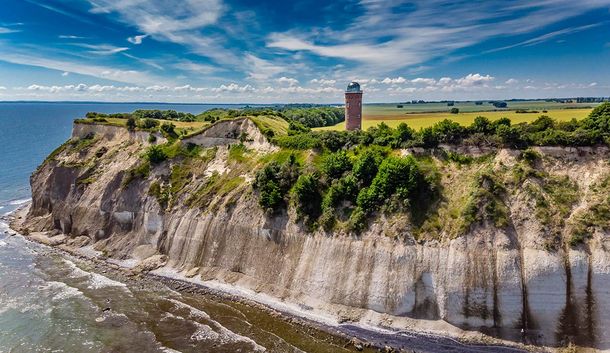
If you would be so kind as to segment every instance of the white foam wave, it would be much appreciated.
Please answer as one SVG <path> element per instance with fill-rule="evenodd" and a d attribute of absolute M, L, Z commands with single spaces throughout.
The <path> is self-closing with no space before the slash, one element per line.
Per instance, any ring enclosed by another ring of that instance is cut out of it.
<path fill-rule="evenodd" d="M 9 202 L 9 205 L 20 205 L 28 202 L 31 201 L 31 198 L 26 198 L 28 199 L 19 199 L 13 200 Z"/>
<path fill-rule="evenodd" d="M 171 302 L 179 309 L 188 309 L 190 315 L 189 317 L 197 327 L 197 330 L 190 336 L 191 340 L 199 341 L 204 340 L 212 340 L 223 344 L 230 343 L 240 342 L 253 345 L 253 352 L 266 352 L 266 348 L 259 345 L 253 340 L 248 337 L 242 336 L 228 329 L 213 319 L 205 312 L 192 306 L 174 299 L 167 299 Z M 209 322 L 214 327 L 195 321 L 203 319 Z"/>
<path fill-rule="evenodd" d="M 70 278 L 77 278 L 88 277 L 88 289 L 99 289 L 109 287 L 119 287 L 128 290 L 127 285 L 124 283 L 117 281 L 111 279 L 102 275 L 92 272 L 88 272 L 78 267 L 75 263 L 71 261 L 66 259 L 62 259 L 64 263 L 70 267 L 71 272 Z"/>
<path fill-rule="evenodd" d="M 52 293 L 52 299 L 59 301 L 71 298 L 77 297 L 81 297 L 85 298 L 84 294 L 77 288 L 70 286 L 65 283 L 56 281 L 49 281 L 44 288 L 50 290 Z"/>
<path fill-rule="evenodd" d="M 4 247 L 8 245 L 7 243 L 1 240 L 0 241 L 0 247 Z"/>
<path fill-rule="evenodd" d="M 127 285 L 124 283 L 116 281 L 102 275 L 95 273 L 91 273 L 91 277 L 89 285 L 89 288 L 94 289 L 98 289 L 108 287 L 120 287 L 126 289 L 127 289 Z"/>

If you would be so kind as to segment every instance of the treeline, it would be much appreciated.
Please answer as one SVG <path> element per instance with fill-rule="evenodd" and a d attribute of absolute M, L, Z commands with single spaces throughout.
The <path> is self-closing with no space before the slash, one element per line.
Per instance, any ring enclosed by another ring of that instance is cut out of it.
<path fill-rule="evenodd" d="M 255 108 L 233 109 L 213 109 L 205 112 L 198 115 L 197 118 L 204 121 L 213 122 L 224 119 L 236 118 L 242 116 L 255 116 L 268 115 L 279 116 L 289 122 L 295 122 L 309 128 L 329 126 L 335 125 L 345 120 L 344 108 L 318 106 L 308 107 L 302 107 L 286 106 L 284 107 L 271 107 Z"/>
<path fill-rule="evenodd" d="M 138 119 L 147 119 L 168 120 L 184 122 L 191 122 L 196 121 L 196 116 L 190 113 L 179 112 L 172 110 L 136 110 L 131 113 L 120 113 L 108 114 L 93 112 L 89 112 L 86 114 L 86 118 L 96 121 L 103 121 L 104 119 L 111 118 L 127 119 L 131 118 Z"/>
<path fill-rule="evenodd" d="M 587 118 L 560 122 L 544 115 L 529 123 L 512 124 L 508 117 L 492 121 L 484 117 L 477 117 L 471 126 L 463 126 L 451 120 L 444 120 L 432 126 L 416 131 L 403 122 L 394 129 L 383 123 L 364 131 L 310 131 L 291 124 L 288 136 L 278 136 L 273 139 L 274 143 L 284 148 L 299 149 L 326 149 L 334 151 L 358 145 L 375 145 L 396 148 L 423 147 L 432 148 L 442 144 L 465 144 L 469 145 L 520 148 L 539 145 L 585 146 L 604 144 L 610 144 L 610 103 L 604 103 L 593 110 Z"/>

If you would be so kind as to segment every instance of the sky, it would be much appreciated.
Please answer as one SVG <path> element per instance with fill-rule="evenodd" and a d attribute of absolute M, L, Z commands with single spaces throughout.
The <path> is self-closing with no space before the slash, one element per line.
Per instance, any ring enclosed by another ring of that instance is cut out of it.
<path fill-rule="evenodd" d="M 0 101 L 24 100 L 136 102 L 140 101 L 200 103 L 340 103 L 348 82 L 355 80 L 363 86 L 365 102 L 398 102 L 416 99 L 433 100 L 454 100 L 610 96 L 610 0 L 488 0 L 418 0 L 414 1 L 346 0 L 289 0 L 275 1 L 253 0 L 3 0 L 0 9 Z"/>

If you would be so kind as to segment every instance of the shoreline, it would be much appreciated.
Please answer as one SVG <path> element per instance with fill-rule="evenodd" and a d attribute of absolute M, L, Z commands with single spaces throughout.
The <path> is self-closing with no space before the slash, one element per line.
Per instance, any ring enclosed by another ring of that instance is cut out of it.
<path fill-rule="evenodd" d="M 298 327 L 309 332 L 313 329 L 343 342 L 343 347 L 352 351 L 379 352 L 491 352 L 509 353 L 524 352 L 546 352 L 553 351 L 545 347 L 526 346 L 515 342 L 505 341 L 488 336 L 476 331 L 465 331 L 468 335 L 459 336 L 448 333 L 446 335 L 410 328 L 403 330 L 368 325 L 356 322 L 339 322 L 333 317 L 308 312 L 308 308 L 300 308 L 297 304 L 287 303 L 279 299 L 257 293 L 229 284 L 213 281 L 205 281 L 187 277 L 173 268 L 162 267 L 149 271 L 138 271 L 121 260 L 114 260 L 103 256 L 89 246 L 80 248 L 63 244 L 52 244 L 28 235 L 22 235 L 19 230 L 29 207 L 29 202 L 21 205 L 15 210 L 0 217 L 0 221 L 5 223 L 14 234 L 6 234 L 22 236 L 25 240 L 43 245 L 54 252 L 85 262 L 106 276 L 112 276 L 120 281 L 132 283 L 144 281 L 153 286 L 160 284 L 181 293 L 207 296 L 212 299 L 230 301 L 261 310 L 277 319 Z"/>

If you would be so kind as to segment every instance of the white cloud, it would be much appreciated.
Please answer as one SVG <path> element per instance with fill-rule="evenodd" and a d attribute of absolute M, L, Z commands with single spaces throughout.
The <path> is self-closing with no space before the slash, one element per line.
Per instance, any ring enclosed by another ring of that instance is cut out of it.
<path fill-rule="evenodd" d="M 130 49 L 126 47 L 117 47 L 112 45 L 106 44 L 97 44 L 97 45 L 82 43 L 73 43 L 71 44 L 83 48 L 90 49 L 88 53 L 99 55 L 110 55 L 122 52 Z"/>
<path fill-rule="evenodd" d="M 109 67 L 83 64 L 57 59 L 51 59 L 40 56 L 36 56 L 25 54 L 15 53 L 4 50 L 0 45 L 0 61 L 10 62 L 16 64 L 40 67 L 64 72 L 68 72 L 121 82 L 133 84 L 144 84 L 162 81 L 162 79 L 150 75 L 146 73 L 133 70 L 123 70 Z"/>
<path fill-rule="evenodd" d="M 338 58 L 362 64 L 371 72 L 385 72 L 420 64 L 434 58 L 445 57 L 456 50 L 468 47 L 494 38 L 528 34 L 564 20 L 597 9 L 606 9 L 610 4 L 610 0 L 585 0 L 581 2 L 570 0 L 553 0 L 538 2 L 532 2 L 528 0 L 518 0 L 507 2 L 490 1 L 460 2 L 459 6 L 451 0 L 417 0 L 409 2 L 411 12 L 396 11 L 397 7 L 404 6 L 403 2 L 370 1 L 360 1 L 362 15 L 355 17 L 351 24 L 340 30 L 334 30 L 327 28 L 310 28 L 306 31 L 291 30 L 281 33 L 271 33 L 267 39 L 267 46 L 293 52 L 306 51 L 322 57 Z M 579 27 L 567 29 L 534 38 L 520 45 L 533 44 L 554 37 L 592 28 Z M 324 37 L 324 43 L 318 40 Z"/>
<path fill-rule="evenodd" d="M 286 71 L 285 67 L 278 65 L 274 64 L 269 61 L 248 53 L 245 57 L 247 66 L 249 70 L 248 77 L 255 80 L 267 80 L 285 71 Z"/>
<path fill-rule="evenodd" d="M 283 76 L 279 78 L 276 81 L 281 84 L 287 84 L 291 86 L 297 85 L 300 82 L 296 79 Z"/>
<path fill-rule="evenodd" d="M 0 90 L 6 90 L 7 88 L 3 86 L 0 86 Z"/>
<path fill-rule="evenodd" d="M 20 30 L 13 29 L 4 27 L 0 27 L 0 34 L 7 34 L 21 32 Z"/>
<path fill-rule="evenodd" d="M 240 59 L 222 46 L 224 42 L 214 35 L 202 34 L 202 28 L 216 24 L 226 9 L 221 0 L 191 0 L 183 1 L 178 5 L 172 1 L 140 0 L 128 0 L 124 1 L 108 0 L 88 0 L 92 7 L 91 12 L 101 14 L 117 13 L 120 20 L 157 40 L 175 43 L 183 45 L 200 55 L 212 58 L 219 63 L 237 65 L 241 63 Z"/>
<path fill-rule="evenodd" d="M 592 82 L 587 86 L 591 87 L 594 87 L 598 85 L 598 83 L 596 82 Z"/>
<path fill-rule="evenodd" d="M 217 87 L 211 89 L 211 91 L 216 92 L 235 92 L 240 93 L 247 92 L 251 92 L 255 91 L 254 87 L 248 84 L 241 86 L 235 83 L 233 83 L 226 85 L 222 84 L 221 86 Z"/>
<path fill-rule="evenodd" d="M 512 78 L 511 78 L 507 80 L 506 79 L 505 84 L 510 85 L 519 83 L 519 80 Z"/>
<path fill-rule="evenodd" d="M 418 84 L 433 85 L 437 83 L 438 82 L 434 79 L 430 78 L 416 78 L 411 80 L 411 83 Z"/>
<path fill-rule="evenodd" d="M 474 86 L 480 86 L 485 84 L 494 80 L 494 77 L 487 75 L 483 76 L 478 73 L 474 74 L 470 74 L 464 77 L 460 78 L 456 80 L 457 84 L 463 86 L 467 87 Z"/>
<path fill-rule="evenodd" d="M 567 28 L 551 32 L 514 44 L 486 51 L 486 53 L 490 53 L 504 50 L 516 47 L 523 46 L 530 46 L 542 43 L 559 36 L 572 34 L 584 31 L 593 28 L 600 26 L 603 23 L 597 23 L 576 27 Z"/>
<path fill-rule="evenodd" d="M 401 84 L 406 82 L 406 79 L 402 77 L 391 78 L 387 77 L 381 81 L 381 83 L 386 84 Z"/>
<path fill-rule="evenodd" d="M 330 86 L 335 85 L 337 81 L 333 79 L 313 79 L 309 81 L 309 82 L 313 84 L 318 84 L 322 86 Z"/>
<path fill-rule="evenodd" d="M 143 39 L 147 38 L 150 35 L 146 34 L 144 35 L 137 35 L 132 37 L 128 37 L 127 40 L 131 43 L 135 45 L 139 45 L 142 44 Z"/>
<path fill-rule="evenodd" d="M 59 35 L 58 38 L 61 39 L 85 39 L 85 37 L 72 35 Z"/>

